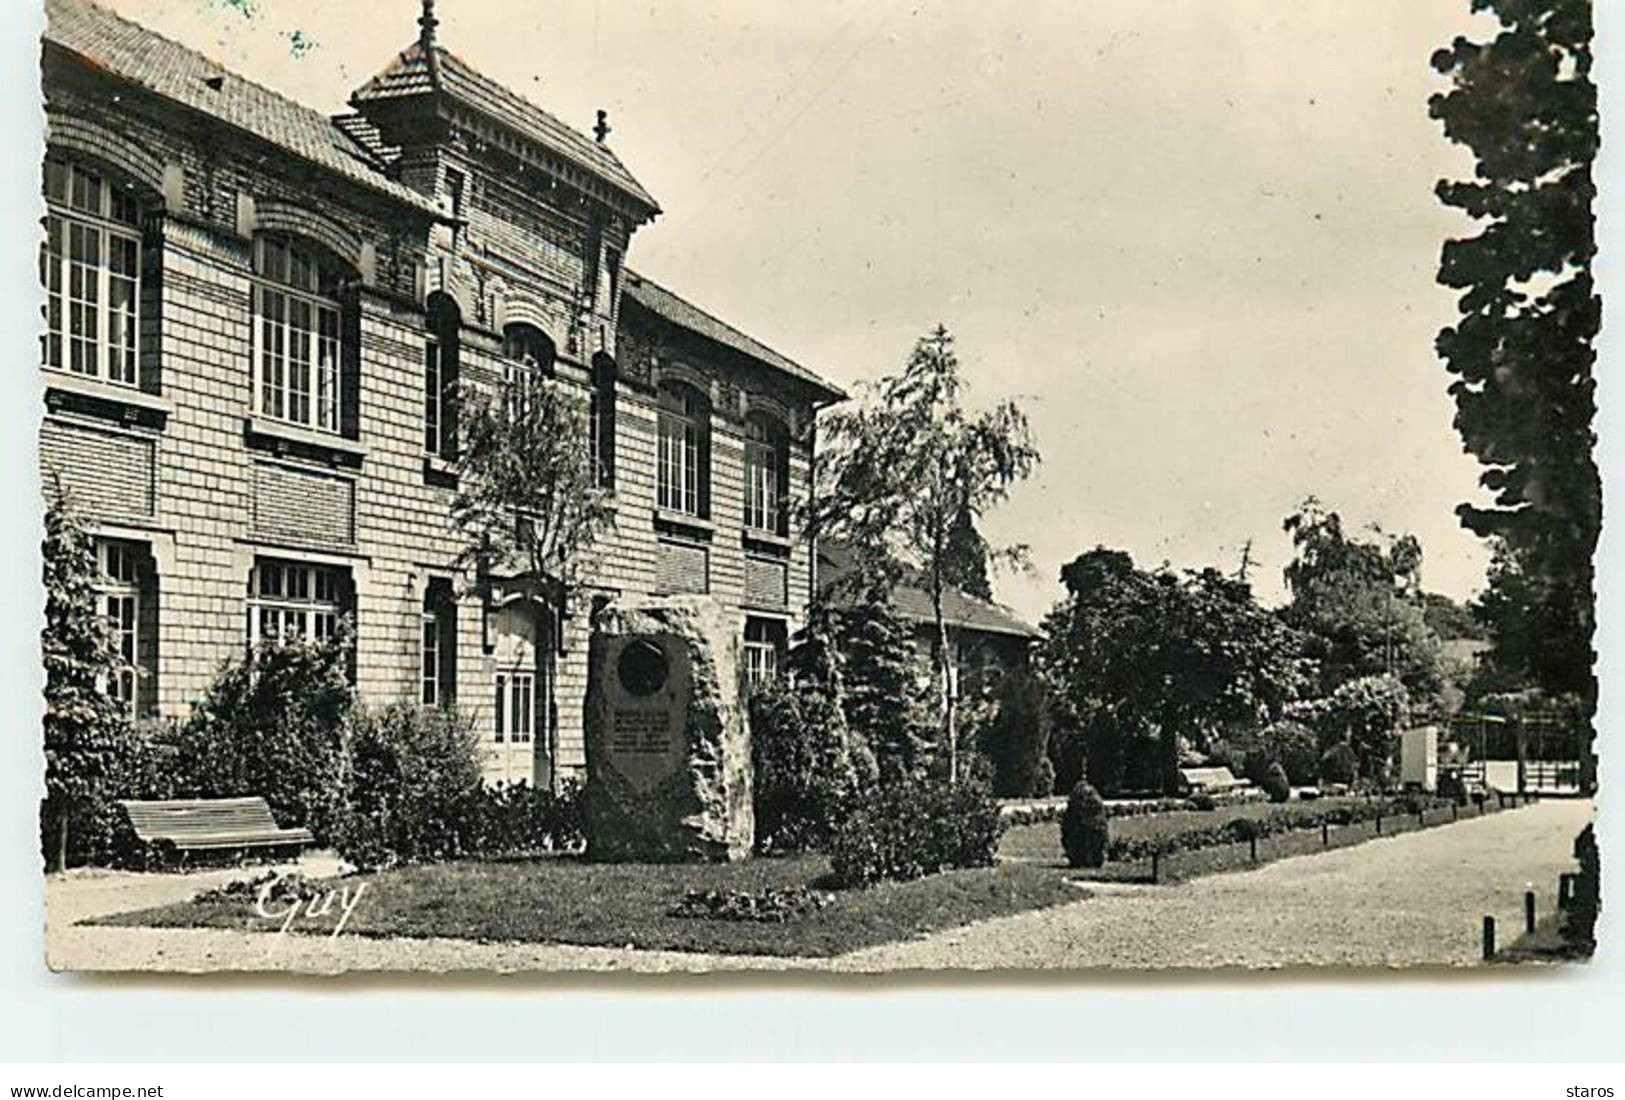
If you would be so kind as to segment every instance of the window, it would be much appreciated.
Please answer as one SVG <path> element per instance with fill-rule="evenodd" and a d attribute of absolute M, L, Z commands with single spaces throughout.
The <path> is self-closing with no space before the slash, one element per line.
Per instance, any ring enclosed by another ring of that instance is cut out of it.
<path fill-rule="evenodd" d="M 606 354 L 600 353 L 593 358 L 593 382 L 590 409 L 592 451 L 598 486 L 612 489 L 615 479 L 615 439 L 617 394 L 616 389 L 617 368 L 613 359 Z"/>
<path fill-rule="evenodd" d="M 767 685 L 777 678 L 780 666 L 780 657 L 786 641 L 787 633 L 785 624 L 779 620 L 755 617 L 750 617 L 746 620 L 744 638 L 745 669 L 747 686 L 753 690 Z"/>
<path fill-rule="evenodd" d="M 508 671 L 495 675 L 495 729 L 494 738 L 497 743 L 507 742 L 516 744 L 529 743 L 534 740 L 535 700 L 535 673 Z"/>
<path fill-rule="evenodd" d="M 459 373 L 459 355 L 460 313 L 453 299 L 440 291 L 430 296 L 427 306 L 428 339 L 425 344 L 424 375 L 424 452 L 451 461 L 456 459 L 457 425 L 456 397 Z"/>
<path fill-rule="evenodd" d="M 297 638 L 324 640 L 334 637 L 344 608 L 347 577 L 341 569 L 261 558 L 251 572 L 248 609 L 250 645 L 257 646 L 263 642 L 288 641 Z"/>
<path fill-rule="evenodd" d="M 127 386 L 137 386 L 138 320 L 141 244 L 138 207 L 133 197 L 101 176 L 74 164 L 48 158 L 45 163 L 46 237 L 40 248 L 40 273 L 47 297 L 41 352 L 44 365 Z"/>
<path fill-rule="evenodd" d="M 424 449 L 427 454 L 439 455 L 442 451 L 443 404 L 444 400 L 441 358 L 442 352 L 438 340 L 431 338 L 425 344 L 424 386 L 425 390 Z"/>
<path fill-rule="evenodd" d="M 657 463 L 658 471 L 658 507 L 702 518 L 708 513 L 709 473 L 709 402 L 696 388 L 682 383 L 666 383 L 661 385 Z"/>
<path fill-rule="evenodd" d="M 518 322 L 505 326 L 503 343 L 505 398 L 511 415 L 523 415 L 530 406 L 531 397 L 544 378 L 552 377 L 554 372 L 555 348 L 551 339 L 539 329 L 529 324 Z"/>
<path fill-rule="evenodd" d="M 137 708 L 137 685 L 142 652 L 141 613 L 140 550 L 132 543 L 104 541 L 96 544 L 100 579 L 98 587 L 101 611 L 113 632 L 120 665 L 104 685 L 107 692 L 132 716 Z"/>
<path fill-rule="evenodd" d="M 788 535 L 787 509 L 788 453 L 788 433 L 779 422 L 763 415 L 752 413 L 745 422 L 745 528 L 761 532 Z"/>
<path fill-rule="evenodd" d="M 313 248 L 280 238 L 261 237 L 255 241 L 253 298 L 256 377 L 254 388 L 256 411 L 269 418 L 335 433 L 340 430 L 340 332 L 342 271 L 337 263 Z"/>
<path fill-rule="evenodd" d="M 420 701 L 426 705 L 452 706 L 455 702 L 456 638 L 455 598 L 449 581 L 437 577 L 431 581 L 425 594 L 421 623 L 420 654 Z"/>

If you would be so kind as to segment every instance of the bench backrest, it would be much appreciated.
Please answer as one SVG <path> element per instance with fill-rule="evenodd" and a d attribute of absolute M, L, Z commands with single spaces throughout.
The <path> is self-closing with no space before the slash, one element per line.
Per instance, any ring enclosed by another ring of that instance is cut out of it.
<path fill-rule="evenodd" d="M 181 839 L 212 834 L 274 832 L 278 827 L 263 797 L 243 797 L 219 799 L 152 801 L 125 801 L 121 803 L 138 837 L 142 839 Z"/>
<path fill-rule="evenodd" d="M 1193 790 L 1208 790 L 1212 791 L 1227 790 L 1240 785 L 1241 781 L 1226 767 L 1188 767 L 1179 769 L 1185 781 Z"/>

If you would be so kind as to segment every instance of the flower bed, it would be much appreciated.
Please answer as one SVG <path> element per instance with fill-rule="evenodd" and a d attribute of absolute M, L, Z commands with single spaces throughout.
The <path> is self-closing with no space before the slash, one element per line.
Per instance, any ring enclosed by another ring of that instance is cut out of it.
<path fill-rule="evenodd" d="M 1036 801 L 1006 802 L 1000 806 L 1001 818 L 1007 826 L 1039 824 L 1059 821 L 1066 807 L 1065 796 Z M 1202 809 L 1189 798 L 1156 798 L 1152 799 L 1112 799 L 1106 801 L 1107 818 L 1126 818 Z M 1266 801 L 1268 796 L 1256 788 L 1243 788 L 1222 794 L 1209 796 L 1214 806 L 1226 806 Z"/>
<path fill-rule="evenodd" d="M 1323 825 L 1340 827 L 1397 817 L 1411 817 L 1451 805 L 1450 800 L 1409 795 L 1399 797 L 1354 801 L 1326 807 L 1315 804 L 1282 806 L 1274 812 L 1262 816 L 1232 819 L 1221 824 L 1183 829 L 1169 834 L 1117 837 L 1109 842 L 1107 855 L 1110 862 L 1130 862 L 1177 853 L 1240 843 L 1293 832 L 1318 829 Z"/>

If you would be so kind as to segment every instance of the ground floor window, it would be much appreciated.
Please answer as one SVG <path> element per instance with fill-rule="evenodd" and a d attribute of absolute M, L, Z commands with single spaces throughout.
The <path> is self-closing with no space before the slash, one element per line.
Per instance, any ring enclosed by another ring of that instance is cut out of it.
<path fill-rule="evenodd" d="M 455 598 L 448 580 L 437 578 L 431 581 L 425 594 L 420 626 L 420 702 L 426 705 L 452 706 L 455 702 L 456 640 Z"/>
<path fill-rule="evenodd" d="M 105 689 L 129 714 L 134 715 L 139 707 L 139 689 L 146 649 L 143 626 L 143 590 L 146 577 L 146 554 L 143 548 L 132 542 L 104 540 L 97 543 L 99 579 L 98 598 L 101 612 L 111 628 L 120 665 L 105 681 Z"/>
<path fill-rule="evenodd" d="M 256 646 L 267 641 L 286 641 L 294 639 L 326 640 L 336 636 L 339 620 L 346 610 L 347 571 L 334 567 L 263 558 L 257 560 L 251 574 L 248 607 L 249 645 Z"/>
<path fill-rule="evenodd" d="M 495 677 L 495 742 L 502 743 L 527 744 L 534 741 L 536 713 L 535 700 L 535 673 L 508 671 L 497 673 Z"/>
<path fill-rule="evenodd" d="M 782 664 L 782 658 L 786 645 L 787 629 L 783 620 L 753 616 L 746 619 L 744 638 L 745 669 L 747 686 L 753 689 L 767 685 L 776 679 Z"/>

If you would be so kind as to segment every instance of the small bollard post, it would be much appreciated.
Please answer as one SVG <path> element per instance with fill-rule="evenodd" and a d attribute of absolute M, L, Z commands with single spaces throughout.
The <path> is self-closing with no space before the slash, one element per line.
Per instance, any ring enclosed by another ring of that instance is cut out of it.
<path fill-rule="evenodd" d="M 1456 822 L 1458 818 L 1457 809 L 1457 805 L 1453 800 L 1450 805 L 1452 822 Z"/>
<path fill-rule="evenodd" d="M 1329 824 L 1324 818 L 1321 824 L 1321 829 L 1323 842 L 1323 846 L 1329 846 Z"/>
<path fill-rule="evenodd" d="M 1425 828 L 1425 810 L 1418 809 L 1417 814 L 1418 828 Z"/>
<path fill-rule="evenodd" d="M 1251 862 L 1257 862 L 1257 840 L 1256 836 L 1249 836 L 1249 842 L 1250 858 Z"/>
<path fill-rule="evenodd" d="M 1486 915 L 1483 919 L 1482 942 L 1482 953 L 1484 961 L 1492 961 L 1496 953 L 1495 928 L 1495 920 L 1493 916 Z"/>
<path fill-rule="evenodd" d="M 1151 883 L 1156 885 L 1159 881 L 1159 871 L 1160 853 L 1153 851 L 1151 859 Z"/>
<path fill-rule="evenodd" d="M 1524 898 L 1525 920 L 1526 933 L 1534 933 L 1536 924 L 1536 913 L 1537 901 L 1535 891 L 1527 890 Z"/>
<path fill-rule="evenodd" d="M 1382 831 L 1382 817 L 1380 813 L 1376 815 L 1375 822 L 1375 831 L 1377 835 L 1381 835 Z"/>

